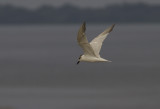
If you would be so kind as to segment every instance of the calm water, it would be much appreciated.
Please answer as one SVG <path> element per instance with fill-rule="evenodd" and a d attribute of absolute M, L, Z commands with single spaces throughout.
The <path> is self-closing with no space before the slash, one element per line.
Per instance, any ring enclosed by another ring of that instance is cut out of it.
<path fill-rule="evenodd" d="M 79 28 L 79 25 L 31 26 L 1 26 L 0 29 L 0 100 L 0 107 L 10 107 L 14 109 L 159 109 L 160 107 L 160 56 L 160 25 L 119 25 L 114 26 L 116 27 L 104 42 L 101 52 L 101 56 L 113 62 L 111 63 L 81 63 L 76 66 L 77 59 L 82 52 L 81 48 L 77 45 L 76 38 L 77 32 Z M 87 34 L 89 41 L 103 31 L 108 25 L 93 25 L 87 24 Z"/>

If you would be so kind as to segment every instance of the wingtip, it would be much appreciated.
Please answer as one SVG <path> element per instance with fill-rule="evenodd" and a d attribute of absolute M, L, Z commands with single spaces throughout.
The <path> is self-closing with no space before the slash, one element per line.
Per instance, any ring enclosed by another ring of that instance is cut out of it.
<path fill-rule="evenodd" d="M 85 27 L 86 27 L 86 22 L 84 21 L 82 25 Z"/>
<path fill-rule="evenodd" d="M 82 25 L 82 28 L 84 32 L 86 29 L 86 22 L 84 21 Z"/>
<path fill-rule="evenodd" d="M 116 24 L 111 25 L 114 27 Z"/>
<path fill-rule="evenodd" d="M 84 26 L 86 23 L 84 20 L 83 22 Z"/>
<path fill-rule="evenodd" d="M 115 25 L 114 23 L 109 29 L 108 33 L 109 32 L 110 33 L 113 29 Z"/>

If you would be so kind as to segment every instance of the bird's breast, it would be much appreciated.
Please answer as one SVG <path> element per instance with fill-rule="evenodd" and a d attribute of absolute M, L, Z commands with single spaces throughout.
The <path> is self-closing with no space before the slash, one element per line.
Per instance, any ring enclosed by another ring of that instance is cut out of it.
<path fill-rule="evenodd" d="M 106 61 L 104 59 L 97 57 L 90 56 L 86 56 L 84 55 L 81 59 L 80 61 L 93 62 L 99 62 Z"/>

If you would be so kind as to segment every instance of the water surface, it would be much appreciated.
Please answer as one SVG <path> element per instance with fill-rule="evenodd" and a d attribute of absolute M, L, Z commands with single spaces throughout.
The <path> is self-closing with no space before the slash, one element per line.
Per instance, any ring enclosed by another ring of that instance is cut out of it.
<path fill-rule="evenodd" d="M 77 32 L 79 28 L 79 25 L 45 25 L 41 26 L 37 25 L 19 26 L 1 26 L 0 29 L 0 101 L 0 107 L 10 106 L 11 108 L 18 109 L 73 109 L 107 109 L 105 108 L 114 109 L 152 109 L 150 108 L 159 109 L 160 107 L 159 101 L 160 95 L 160 79 L 159 81 L 160 73 L 160 49 L 159 51 L 160 43 L 160 25 L 151 24 L 139 25 L 123 25 L 117 24 L 114 29 L 104 42 L 101 52 L 102 57 L 112 61 L 111 63 L 81 63 L 76 66 L 77 59 L 82 52 L 81 48 L 77 45 L 76 38 Z M 105 29 L 110 24 L 96 25 L 91 25 L 87 24 L 87 35 L 89 42 L 91 40 Z"/>

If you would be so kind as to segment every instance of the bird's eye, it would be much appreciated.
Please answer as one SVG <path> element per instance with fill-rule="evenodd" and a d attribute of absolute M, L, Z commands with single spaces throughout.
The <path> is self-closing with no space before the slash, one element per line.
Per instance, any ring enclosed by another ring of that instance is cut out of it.
<path fill-rule="evenodd" d="M 80 55 L 79 59 L 80 59 L 82 55 Z"/>

